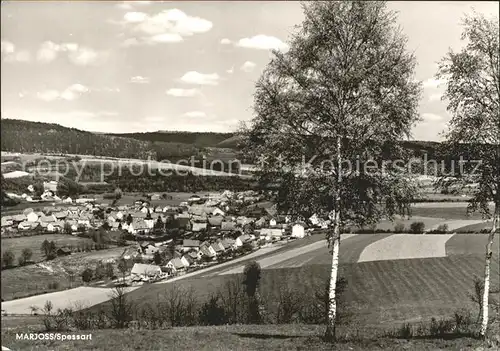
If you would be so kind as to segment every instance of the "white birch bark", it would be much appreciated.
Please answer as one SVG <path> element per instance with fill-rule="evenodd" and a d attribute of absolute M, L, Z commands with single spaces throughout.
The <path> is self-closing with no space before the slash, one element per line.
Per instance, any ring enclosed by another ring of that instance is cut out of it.
<path fill-rule="evenodd" d="M 336 197 L 334 206 L 333 217 L 333 225 L 331 237 L 330 239 L 332 243 L 332 260 L 331 273 L 329 285 L 329 295 L 328 318 L 328 323 L 326 333 L 326 339 L 331 340 L 335 340 L 335 325 L 337 312 L 336 297 L 336 284 L 337 280 L 339 259 L 340 239 L 340 185 L 342 180 L 341 155 L 341 141 L 340 137 L 337 137 L 336 149 L 337 173 L 337 187 L 335 197 Z"/>
<path fill-rule="evenodd" d="M 489 319 L 489 301 L 490 279 L 490 266 L 492 254 L 494 238 L 500 221 L 500 209 L 498 203 L 495 206 L 495 213 L 493 223 L 493 227 L 490 233 L 488 238 L 488 242 L 486 246 L 485 266 L 484 277 L 484 287 L 482 301 L 482 316 L 480 332 L 481 336 L 485 336 L 486 335 Z"/>

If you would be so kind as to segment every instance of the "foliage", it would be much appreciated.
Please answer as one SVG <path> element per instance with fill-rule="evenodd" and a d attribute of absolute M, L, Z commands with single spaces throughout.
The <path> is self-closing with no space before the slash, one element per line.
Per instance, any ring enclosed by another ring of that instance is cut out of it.
<path fill-rule="evenodd" d="M 2 253 L 2 263 L 3 267 L 8 268 L 12 266 L 14 262 L 15 258 L 15 257 L 14 253 L 10 250 L 6 250 L 6 251 Z"/>
<path fill-rule="evenodd" d="M 417 234 L 421 234 L 424 232 L 425 228 L 425 223 L 420 221 L 416 222 L 412 222 L 410 225 L 410 233 Z"/>
<path fill-rule="evenodd" d="M 86 283 L 90 282 L 92 279 L 94 274 L 91 268 L 85 268 L 81 274 L 82 280 L 82 281 Z"/>

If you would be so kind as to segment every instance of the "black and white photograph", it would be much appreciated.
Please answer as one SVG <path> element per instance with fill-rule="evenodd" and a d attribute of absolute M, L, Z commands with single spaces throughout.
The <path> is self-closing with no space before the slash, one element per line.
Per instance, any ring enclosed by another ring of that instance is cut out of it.
<path fill-rule="evenodd" d="M 206 351 L 332 350 L 359 351 L 386 350 L 458 350 L 487 351 L 500 350 L 500 116 L 499 1 L 41 1 L 1 1 L 1 351 L 36 350 L 145 350 Z"/>

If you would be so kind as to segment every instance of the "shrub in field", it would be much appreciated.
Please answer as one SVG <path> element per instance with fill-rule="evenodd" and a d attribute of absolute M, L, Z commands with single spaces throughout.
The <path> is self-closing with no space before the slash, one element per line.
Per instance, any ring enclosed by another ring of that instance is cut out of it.
<path fill-rule="evenodd" d="M 113 291 L 111 301 L 111 310 L 109 316 L 113 327 L 118 328 L 125 328 L 132 319 L 134 304 L 129 299 L 126 295 L 125 289 L 121 287 L 116 287 Z"/>
<path fill-rule="evenodd" d="M 431 320 L 430 324 L 429 329 L 430 336 L 438 337 L 442 337 L 454 331 L 455 327 L 454 321 L 449 319 L 441 319 L 437 320 L 434 316 Z"/>
<path fill-rule="evenodd" d="M 410 226 L 410 232 L 414 234 L 420 234 L 424 233 L 425 228 L 425 224 L 422 222 L 412 222 Z"/>
<path fill-rule="evenodd" d="M 402 223 L 396 223 L 396 225 L 394 227 L 394 232 L 397 233 L 404 233 L 405 229 L 405 225 Z"/>
<path fill-rule="evenodd" d="M 227 323 L 228 319 L 224 307 L 220 306 L 219 297 L 213 294 L 201 307 L 199 318 L 199 323 L 202 325 L 222 325 Z"/>
<path fill-rule="evenodd" d="M 2 255 L 2 263 L 3 267 L 8 268 L 12 267 L 15 259 L 15 257 L 14 253 L 10 250 L 6 250 Z"/>

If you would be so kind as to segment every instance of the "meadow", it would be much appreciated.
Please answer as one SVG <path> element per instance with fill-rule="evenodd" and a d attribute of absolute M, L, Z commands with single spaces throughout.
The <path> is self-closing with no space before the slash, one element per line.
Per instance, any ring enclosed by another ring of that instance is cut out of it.
<path fill-rule="evenodd" d="M 41 250 L 42 243 L 46 240 L 50 242 L 53 241 L 57 248 L 66 247 L 77 247 L 80 245 L 90 244 L 94 242 L 90 239 L 66 234 L 44 234 L 42 235 L 36 235 L 27 237 L 5 238 L 1 239 L 2 252 L 9 250 L 13 252 L 16 258 L 20 256 L 23 250 L 27 248 L 31 250 L 33 255 L 31 260 L 34 262 L 39 262 L 45 259 Z"/>

